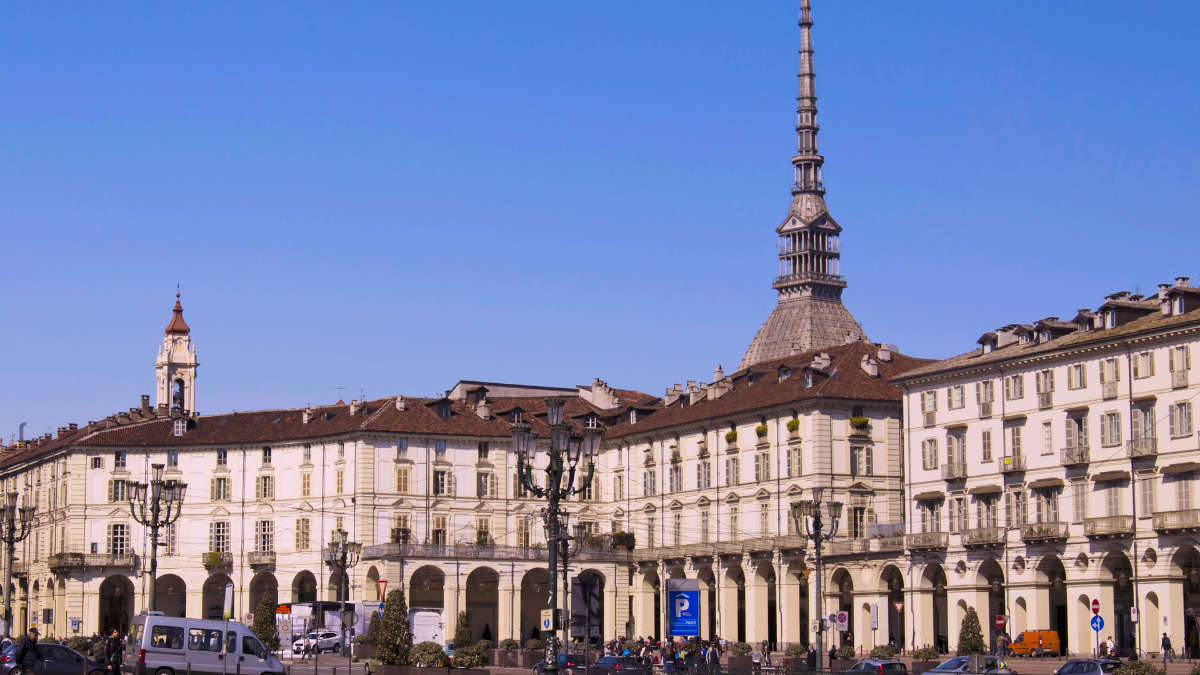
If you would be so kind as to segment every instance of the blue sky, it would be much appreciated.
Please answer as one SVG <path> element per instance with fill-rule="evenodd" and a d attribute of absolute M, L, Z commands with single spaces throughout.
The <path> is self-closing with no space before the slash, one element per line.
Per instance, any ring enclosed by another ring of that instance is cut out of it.
<path fill-rule="evenodd" d="M 596 378 L 658 394 L 671 382 L 710 378 L 714 364 L 731 370 L 774 303 L 774 232 L 789 203 L 799 2 L 546 2 L 241 3 L 8 3 L 0 12 L 0 244 L 7 272 L 0 281 L 0 433 L 6 441 L 25 420 L 30 435 L 131 407 L 153 388 L 152 362 L 179 282 L 201 361 L 197 407 L 205 413 L 328 402 L 353 395 L 432 395 L 461 378 L 573 385 Z M 968 349 L 985 329 L 1097 305 L 1108 291 L 1141 289 L 1184 273 L 1200 283 L 1197 173 L 1200 108 L 1194 39 L 1200 4 L 1192 2 L 870 2 L 815 0 L 815 56 L 828 204 L 842 226 L 846 302 L 872 338 L 918 356 L 943 357 Z"/>

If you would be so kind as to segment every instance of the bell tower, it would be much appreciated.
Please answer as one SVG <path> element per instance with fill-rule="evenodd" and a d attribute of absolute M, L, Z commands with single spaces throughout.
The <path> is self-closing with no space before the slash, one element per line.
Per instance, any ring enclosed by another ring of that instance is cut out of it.
<path fill-rule="evenodd" d="M 195 349 L 190 338 L 190 329 L 184 319 L 178 291 L 171 318 L 165 329 L 165 334 L 155 362 L 156 380 L 156 408 L 168 410 L 172 413 L 188 415 L 195 411 L 195 387 L 196 371 L 198 364 Z"/>

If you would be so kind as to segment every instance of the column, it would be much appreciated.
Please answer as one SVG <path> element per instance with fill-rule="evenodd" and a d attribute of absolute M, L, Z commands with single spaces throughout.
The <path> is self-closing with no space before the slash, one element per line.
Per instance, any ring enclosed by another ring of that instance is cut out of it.
<path fill-rule="evenodd" d="M 654 604 L 656 590 L 650 587 L 646 578 L 657 571 L 652 567 L 644 568 L 640 566 L 634 575 L 634 582 L 635 586 L 633 590 L 634 602 L 633 612 L 634 618 L 634 634 L 628 637 L 648 636 L 653 633 L 655 622 Z"/>
<path fill-rule="evenodd" d="M 517 590 L 514 586 L 511 572 L 500 572 L 499 579 L 497 605 L 498 624 L 496 634 L 496 644 L 505 639 L 519 639 L 517 633 L 519 629 L 519 602 L 516 596 Z"/>
<path fill-rule="evenodd" d="M 731 642 L 736 641 L 737 637 L 738 617 L 738 586 L 726 576 L 730 567 L 740 567 L 740 558 L 726 558 L 721 561 L 716 571 L 718 587 L 718 629 L 720 636 Z"/>
<path fill-rule="evenodd" d="M 617 574 L 615 570 L 606 580 L 603 595 L 603 611 L 602 638 L 609 641 L 623 633 L 618 627 L 618 593 L 616 581 Z"/>
<path fill-rule="evenodd" d="M 935 642 L 934 627 L 934 606 L 932 589 L 914 589 L 908 593 L 908 604 L 911 608 L 911 638 L 908 648 L 919 648 L 925 646 L 933 646 Z"/>
<path fill-rule="evenodd" d="M 444 576 L 443 597 L 443 635 L 448 641 L 453 638 L 459 611 L 465 606 L 465 601 L 461 597 L 461 585 L 456 568 L 443 569 Z"/>
<path fill-rule="evenodd" d="M 1071 628 L 1073 640 L 1072 649 L 1078 653 L 1095 653 L 1097 634 L 1089 627 L 1093 615 L 1090 608 L 1091 599 L 1100 598 L 1100 615 L 1104 622 L 1104 627 L 1098 638 L 1103 639 L 1115 632 L 1113 598 L 1113 584 L 1094 580 L 1080 582 L 1067 582 L 1068 624 Z"/>
<path fill-rule="evenodd" d="M 765 579 L 761 576 L 758 565 L 751 565 L 751 569 L 747 570 L 746 579 L 745 606 L 746 620 L 746 642 L 753 644 L 758 643 L 768 639 L 769 617 L 769 610 L 768 585 Z"/>
<path fill-rule="evenodd" d="M 886 592 L 873 594 L 865 598 L 866 602 L 873 607 L 877 618 L 877 628 L 872 630 L 870 626 L 870 613 L 868 612 L 866 622 L 864 626 L 870 633 L 866 646 L 868 651 L 877 646 L 889 644 L 890 624 L 889 619 L 891 615 L 889 597 Z"/>
<path fill-rule="evenodd" d="M 781 619 L 778 623 L 779 629 L 779 641 L 781 649 L 791 644 L 799 644 L 804 627 L 800 625 L 799 613 L 800 603 L 800 589 L 799 578 L 794 574 L 788 571 L 781 561 L 780 567 L 781 571 L 777 578 L 778 605 L 780 609 Z"/>
<path fill-rule="evenodd" d="M 1013 626 L 1008 628 L 1009 635 L 1014 637 L 1020 632 L 1027 630 L 1037 630 L 1043 628 L 1041 624 L 1045 621 L 1045 629 L 1050 627 L 1048 620 L 1051 615 L 1050 594 L 1050 587 L 1046 584 L 1039 584 L 1032 586 L 1027 586 L 1015 592 L 1010 592 L 1010 600 L 1014 606 L 1008 608 L 1008 612 L 1013 618 Z M 1025 599 L 1026 605 L 1024 616 L 1018 616 L 1020 612 L 1016 602 L 1021 598 Z M 1070 598 L 1067 605 L 1070 606 Z"/>

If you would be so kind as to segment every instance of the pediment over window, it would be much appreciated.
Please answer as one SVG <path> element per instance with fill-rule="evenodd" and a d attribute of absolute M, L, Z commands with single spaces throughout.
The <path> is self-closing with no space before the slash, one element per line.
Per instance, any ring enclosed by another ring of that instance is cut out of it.
<path fill-rule="evenodd" d="M 848 491 L 853 493 L 854 492 L 859 492 L 874 493 L 874 487 L 860 481 L 856 482 L 849 486 Z"/>

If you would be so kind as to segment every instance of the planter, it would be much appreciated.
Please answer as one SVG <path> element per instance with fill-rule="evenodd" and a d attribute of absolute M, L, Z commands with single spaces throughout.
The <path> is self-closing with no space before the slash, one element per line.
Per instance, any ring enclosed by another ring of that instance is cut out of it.
<path fill-rule="evenodd" d="M 937 667 L 940 662 L 936 661 L 914 661 L 912 664 L 911 675 L 920 675 L 926 672 L 931 671 Z"/>
<path fill-rule="evenodd" d="M 357 659 L 372 659 L 377 657 L 377 644 L 357 643 L 353 645 L 353 657 Z"/>
<path fill-rule="evenodd" d="M 781 661 L 782 672 L 790 674 L 803 673 L 808 671 L 808 669 L 806 657 L 784 657 Z"/>
<path fill-rule="evenodd" d="M 490 663 L 498 667 L 521 667 L 520 658 L 521 654 L 518 650 L 498 649 L 492 649 L 488 651 Z"/>

